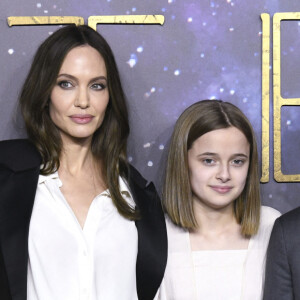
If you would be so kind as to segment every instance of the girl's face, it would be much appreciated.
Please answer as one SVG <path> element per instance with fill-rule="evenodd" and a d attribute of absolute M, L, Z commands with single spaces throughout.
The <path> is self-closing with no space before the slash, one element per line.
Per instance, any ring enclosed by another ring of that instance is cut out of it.
<path fill-rule="evenodd" d="M 193 195 L 194 204 L 199 205 L 205 209 L 212 210 L 219 210 L 233 206 L 233 202 L 242 192 L 246 182 L 249 165 L 250 146 L 245 136 L 240 130 L 235 127 L 215 130 L 207 133 L 195 140 L 188 152 L 189 177 Z"/>
<path fill-rule="evenodd" d="M 109 94 L 107 86 L 107 73 L 105 63 L 98 51 L 90 46 L 80 46 L 73 49 L 68 53 L 64 60 L 60 70 L 54 87 L 50 97 L 49 111 L 51 119 L 60 131 L 63 142 L 65 142 L 69 139 L 81 139 L 90 140 L 96 130 L 101 126 L 109 100 Z"/>

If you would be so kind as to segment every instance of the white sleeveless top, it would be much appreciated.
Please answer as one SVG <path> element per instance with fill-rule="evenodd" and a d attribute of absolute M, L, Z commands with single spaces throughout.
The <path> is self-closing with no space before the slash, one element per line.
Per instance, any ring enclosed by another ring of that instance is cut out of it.
<path fill-rule="evenodd" d="M 250 239 L 248 250 L 200 251 L 191 252 L 189 236 L 189 232 L 175 225 L 167 218 L 168 244 L 168 260 L 165 275 L 159 293 L 159 299 L 164 300 L 193 300 L 206 299 L 213 300 L 217 299 L 228 300 L 258 300 L 262 299 L 262 295 L 266 253 L 269 239 L 274 222 L 281 215 L 278 211 L 269 207 L 262 207 L 261 214 L 260 225 L 258 233 Z"/>
<path fill-rule="evenodd" d="M 222 299 L 239 300 L 242 292 L 243 273 L 248 249 L 242 250 L 228 250 L 206 251 L 192 251 L 192 257 L 194 284 L 194 299 L 200 299 L 218 300 Z"/>

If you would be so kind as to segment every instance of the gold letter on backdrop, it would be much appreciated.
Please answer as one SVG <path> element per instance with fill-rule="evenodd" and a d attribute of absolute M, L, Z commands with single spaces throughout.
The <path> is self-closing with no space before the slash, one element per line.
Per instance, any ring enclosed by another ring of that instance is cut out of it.
<path fill-rule="evenodd" d="M 270 82 L 270 22 L 270 15 L 265 13 L 261 14 L 262 24 L 262 176 L 260 182 L 265 183 L 269 181 L 269 147 L 270 142 L 269 127 L 269 112 L 270 90 L 269 86 Z"/>
<path fill-rule="evenodd" d="M 95 30 L 96 30 L 97 23 L 98 24 L 156 24 L 163 25 L 164 23 L 164 16 L 162 15 L 114 15 L 112 16 L 90 16 L 88 19 L 88 25 Z"/>
<path fill-rule="evenodd" d="M 76 16 L 10 16 L 12 17 L 8 17 L 7 21 L 9 26 L 22 25 L 43 25 L 52 24 L 50 25 L 70 24 L 83 25 L 84 23 L 84 18 Z"/>
<path fill-rule="evenodd" d="M 300 98 L 291 98 L 285 99 L 281 97 L 281 63 L 280 36 L 281 33 L 280 28 L 280 22 L 283 20 L 300 20 L 300 13 L 295 12 L 293 13 L 278 13 L 274 14 L 273 21 L 273 88 L 273 93 L 274 129 L 274 177 L 277 182 L 300 182 L 300 174 L 283 174 L 281 168 L 282 163 L 281 162 L 281 106 L 300 106 Z"/>
<path fill-rule="evenodd" d="M 111 16 L 90 16 L 88 19 L 88 25 L 96 31 L 97 24 L 155 24 L 164 25 L 164 15 L 113 15 Z M 74 16 L 12 16 L 7 19 L 9 26 L 20 25 L 41 25 L 70 24 L 83 25 L 85 20 L 82 17 Z"/>

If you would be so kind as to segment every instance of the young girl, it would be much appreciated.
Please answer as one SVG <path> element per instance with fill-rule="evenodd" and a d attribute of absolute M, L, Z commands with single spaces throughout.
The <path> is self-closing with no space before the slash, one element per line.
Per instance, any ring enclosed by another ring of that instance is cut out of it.
<path fill-rule="evenodd" d="M 243 113 L 235 105 L 217 100 L 205 100 L 194 104 L 184 111 L 176 123 L 170 146 L 167 165 L 163 199 L 163 205 L 168 215 L 167 220 L 168 240 L 169 244 L 167 268 L 160 292 L 161 299 L 175 300 L 184 299 L 194 300 L 203 299 L 214 300 L 261 299 L 264 276 L 265 255 L 270 234 L 275 219 L 279 216 L 279 212 L 269 207 L 261 207 L 259 188 L 258 159 L 257 147 L 254 133 L 251 125 Z"/>

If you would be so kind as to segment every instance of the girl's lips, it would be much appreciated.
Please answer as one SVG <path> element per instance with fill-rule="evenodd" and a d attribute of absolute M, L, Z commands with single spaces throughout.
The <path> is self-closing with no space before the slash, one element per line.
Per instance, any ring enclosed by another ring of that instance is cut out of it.
<path fill-rule="evenodd" d="M 86 114 L 84 115 L 77 114 L 75 115 L 71 115 L 70 118 L 74 123 L 79 124 L 86 124 L 92 121 L 93 117 L 94 116 Z"/>
<path fill-rule="evenodd" d="M 221 194 L 225 194 L 229 192 L 230 192 L 233 187 L 229 186 L 210 186 L 213 190 Z"/>

